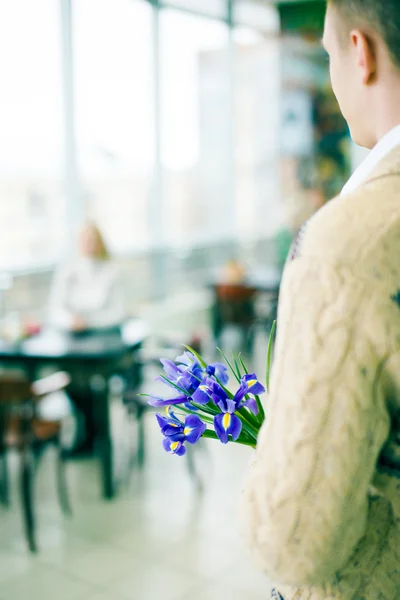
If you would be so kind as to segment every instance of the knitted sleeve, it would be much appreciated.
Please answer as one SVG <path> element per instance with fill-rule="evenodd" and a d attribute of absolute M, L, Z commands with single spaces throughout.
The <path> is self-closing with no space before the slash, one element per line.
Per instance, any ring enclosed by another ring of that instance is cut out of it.
<path fill-rule="evenodd" d="M 301 256 L 288 265 L 283 276 L 279 308 L 277 337 L 266 421 L 260 433 L 255 458 L 246 479 L 241 509 L 244 534 L 257 561 L 273 582 L 291 585 L 315 585 L 332 580 L 336 572 L 347 563 L 366 530 L 369 510 L 368 491 L 380 452 L 389 434 L 390 424 L 381 377 L 385 359 L 380 355 L 374 342 L 374 327 L 379 321 L 375 314 L 379 305 L 363 280 L 353 275 L 349 268 L 326 264 Z"/>

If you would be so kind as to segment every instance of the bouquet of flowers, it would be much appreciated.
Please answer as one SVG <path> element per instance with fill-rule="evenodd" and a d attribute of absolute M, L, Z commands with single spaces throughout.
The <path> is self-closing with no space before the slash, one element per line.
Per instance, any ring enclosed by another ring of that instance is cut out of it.
<path fill-rule="evenodd" d="M 232 363 L 228 360 L 224 353 L 220 351 L 227 365 L 219 362 L 207 364 L 201 356 L 189 346 L 185 346 L 186 351 L 174 361 L 161 359 L 164 372 L 159 378 L 170 390 L 169 398 L 149 395 L 148 402 L 151 406 L 165 410 L 163 414 L 157 413 L 156 417 L 163 436 L 163 447 L 168 452 L 182 457 L 186 452 L 185 443 L 196 444 L 201 437 L 219 440 L 224 444 L 230 441 L 252 447 L 256 446 L 258 433 L 265 419 L 265 412 L 259 396 L 269 389 L 272 347 L 276 324 L 274 321 L 270 334 L 267 354 L 266 383 L 265 387 L 258 379 L 255 373 L 248 372 L 240 354 L 232 356 Z M 230 392 L 228 366 L 238 386 L 235 392 Z"/>

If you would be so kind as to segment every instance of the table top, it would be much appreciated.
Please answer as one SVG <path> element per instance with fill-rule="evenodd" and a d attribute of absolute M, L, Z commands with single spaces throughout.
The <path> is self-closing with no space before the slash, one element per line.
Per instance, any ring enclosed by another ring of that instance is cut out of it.
<path fill-rule="evenodd" d="M 77 334 L 73 334 L 52 329 L 46 329 L 38 335 L 17 344 L 7 342 L 0 340 L 0 360 L 16 360 L 20 359 L 24 361 L 31 360 L 45 361 L 58 360 L 80 360 L 84 361 L 113 359 L 123 355 L 129 350 L 133 350 L 139 348 L 149 335 L 149 329 L 145 322 L 138 319 L 126 321 L 120 328 Z"/>

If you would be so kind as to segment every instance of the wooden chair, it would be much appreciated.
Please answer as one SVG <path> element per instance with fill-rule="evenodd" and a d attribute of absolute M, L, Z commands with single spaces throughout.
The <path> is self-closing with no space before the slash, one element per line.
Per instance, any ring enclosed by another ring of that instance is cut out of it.
<path fill-rule="evenodd" d="M 253 349 L 254 333 L 254 329 L 257 319 L 255 305 L 255 301 L 258 294 L 258 289 L 244 284 L 225 284 L 221 283 L 214 286 L 214 300 L 212 308 L 212 326 L 215 342 L 219 346 L 221 342 L 221 335 L 224 329 L 228 325 L 233 325 L 240 328 L 243 335 L 246 350 L 250 355 Z"/>
<path fill-rule="evenodd" d="M 37 416 L 37 406 L 43 396 L 51 392 L 63 389 L 69 382 L 69 377 L 64 373 L 56 374 L 33 384 L 21 373 L 17 372 L 0 374 L 0 457 L 1 473 L 0 477 L 1 491 L 0 501 L 7 507 L 9 503 L 8 484 L 7 451 L 12 448 L 18 452 L 20 463 L 19 474 L 23 519 L 28 546 L 31 552 L 37 552 L 37 547 L 35 533 L 35 523 L 33 489 L 33 485 L 35 466 L 34 456 L 36 447 L 45 443 L 54 443 L 58 446 L 57 469 L 57 485 L 60 504 L 64 513 L 70 515 L 71 511 L 67 491 L 63 456 L 60 443 L 61 421 L 46 421 Z"/>

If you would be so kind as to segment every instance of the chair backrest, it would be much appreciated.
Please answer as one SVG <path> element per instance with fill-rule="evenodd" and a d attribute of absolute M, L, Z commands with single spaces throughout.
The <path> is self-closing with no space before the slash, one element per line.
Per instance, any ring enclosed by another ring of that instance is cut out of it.
<path fill-rule="evenodd" d="M 6 373 L 0 374 L 0 405 L 13 404 L 13 405 L 23 403 L 30 399 L 32 396 L 31 382 L 22 374 L 9 372 L 11 373 Z"/>
<path fill-rule="evenodd" d="M 249 325 L 255 321 L 255 299 L 258 293 L 257 289 L 253 287 L 240 284 L 217 284 L 215 288 L 216 308 L 220 318 L 223 323 L 229 323 L 241 325 Z"/>
<path fill-rule="evenodd" d="M 33 414 L 33 410 L 26 411 L 26 408 L 32 400 L 32 396 L 31 383 L 23 373 L 15 372 L 0 373 L 0 450 L 8 445 L 7 434 L 11 428 L 13 433 L 18 437 L 20 433 L 24 434 L 26 438 L 30 433 L 30 421 Z"/>
<path fill-rule="evenodd" d="M 258 292 L 257 288 L 256 288 L 242 284 L 228 284 L 222 283 L 215 286 L 215 291 L 217 299 L 219 300 L 235 302 L 242 302 L 248 300 L 253 300 Z"/>

